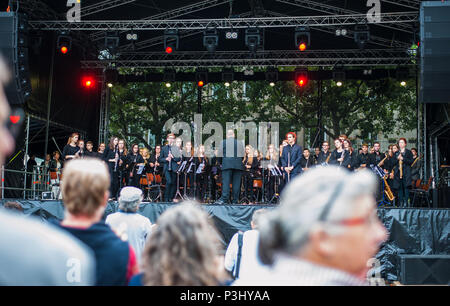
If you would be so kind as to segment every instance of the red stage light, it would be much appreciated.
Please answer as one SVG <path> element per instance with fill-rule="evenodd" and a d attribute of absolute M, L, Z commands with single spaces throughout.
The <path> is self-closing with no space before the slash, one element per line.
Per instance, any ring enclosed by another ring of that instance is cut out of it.
<path fill-rule="evenodd" d="M 199 87 L 203 87 L 204 86 L 204 82 L 200 80 L 201 81 L 197 81 L 199 82 L 197 83 Z"/>
<path fill-rule="evenodd" d="M 20 121 L 21 117 L 17 115 L 12 115 L 9 117 L 11 122 L 14 124 L 15 124 Z"/>
<path fill-rule="evenodd" d="M 88 89 L 93 88 L 95 84 L 95 82 L 92 76 L 86 76 L 82 78 L 82 86 Z"/>
<path fill-rule="evenodd" d="M 165 50 L 167 54 L 168 52 L 168 54 L 172 53 L 173 50 L 172 47 L 169 46 L 165 48 L 167 49 Z"/>
<path fill-rule="evenodd" d="M 88 79 L 85 83 L 86 88 L 87 87 L 90 87 L 92 84 L 93 83 L 89 80 Z"/>
<path fill-rule="evenodd" d="M 60 49 L 61 53 L 66 54 L 68 52 L 68 48 L 66 46 L 62 46 L 64 47 L 60 47 L 62 48 Z"/>
<path fill-rule="evenodd" d="M 305 77 L 299 77 L 297 80 L 297 84 L 301 87 L 303 87 L 305 84 L 306 86 L 307 80 Z"/>
<path fill-rule="evenodd" d="M 304 43 L 300 43 L 299 48 L 300 51 L 305 51 L 306 49 L 306 44 Z"/>

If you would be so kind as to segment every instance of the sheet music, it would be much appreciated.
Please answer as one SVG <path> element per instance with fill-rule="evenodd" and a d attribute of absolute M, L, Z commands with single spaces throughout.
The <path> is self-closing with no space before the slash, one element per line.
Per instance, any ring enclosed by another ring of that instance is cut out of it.
<path fill-rule="evenodd" d="M 140 175 L 141 175 L 144 169 L 145 165 L 139 165 L 138 167 L 137 174 Z"/>
<path fill-rule="evenodd" d="M 196 174 L 201 174 L 205 164 L 203 163 L 201 164 L 200 164 L 196 172 Z"/>

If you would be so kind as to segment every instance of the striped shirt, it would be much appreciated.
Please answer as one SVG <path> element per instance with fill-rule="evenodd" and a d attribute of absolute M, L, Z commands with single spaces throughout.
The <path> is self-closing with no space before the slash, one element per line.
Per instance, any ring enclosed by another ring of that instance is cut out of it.
<path fill-rule="evenodd" d="M 366 281 L 350 274 L 346 272 L 329 267 L 318 265 L 308 261 L 284 255 L 278 255 L 275 259 L 274 263 L 270 270 L 266 273 L 252 276 L 251 278 L 242 278 L 236 281 L 233 285 L 242 286 L 329 286 L 360 286 L 369 285 Z"/>

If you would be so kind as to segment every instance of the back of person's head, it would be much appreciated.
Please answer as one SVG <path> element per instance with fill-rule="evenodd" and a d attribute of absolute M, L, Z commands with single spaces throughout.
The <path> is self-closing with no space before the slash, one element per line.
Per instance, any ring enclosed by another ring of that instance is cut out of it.
<path fill-rule="evenodd" d="M 119 199 L 118 198 L 119 205 L 119 209 L 125 212 L 136 212 L 143 198 L 143 194 L 141 189 L 134 187 L 125 187 L 121 189 Z"/>
<path fill-rule="evenodd" d="M 71 160 L 65 164 L 61 186 L 64 205 L 69 213 L 76 216 L 83 216 L 92 217 L 103 203 L 105 196 L 108 192 L 110 181 L 109 173 L 105 163 L 97 159 L 91 158 Z"/>
<path fill-rule="evenodd" d="M 261 260 L 267 264 L 271 264 L 276 254 L 285 254 L 294 256 L 302 252 L 308 244 L 312 233 L 317 229 L 329 236 L 339 235 L 350 228 L 340 225 L 340 221 L 351 218 L 359 203 L 357 199 L 365 195 L 373 196 L 377 183 L 376 177 L 370 171 L 366 170 L 355 172 L 349 172 L 338 167 L 331 166 L 326 168 L 315 168 L 296 178 L 287 186 L 283 192 L 279 208 L 269 212 L 262 218 L 259 226 L 260 236 L 260 252 Z"/>
<path fill-rule="evenodd" d="M 252 216 L 251 223 L 253 229 L 257 229 L 259 225 L 261 217 L 268 212 L 268 210 L 263 208 L 264 209 L 259 209 L 255 211 L 254 212 Z"/>
<path fill-rule="evenodd" d="M 192 202 L 188 202 L 167 210 L 158 218 L 156 230 L 154 230 L 148 240 L 143 255 L 144 285 L 172 285 L 193 286 L 218 285 L 218 274 L 217 257 L 219 253 L 217 234 L 205 211 Z"/>

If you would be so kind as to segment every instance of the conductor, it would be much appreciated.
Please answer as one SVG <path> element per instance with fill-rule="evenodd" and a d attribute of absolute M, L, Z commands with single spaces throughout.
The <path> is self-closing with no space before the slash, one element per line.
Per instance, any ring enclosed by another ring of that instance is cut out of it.
<path fill-rule="evenodd" d="M 243 144 L 235 138 L 234 130 L 227 130 L 227 138 L 221 143 L 222 157 L 222 196 L 215 204 L 224 204 L 229 202 L 230 192 L 230 183 L 232 184 L 231 188 L 233 195 L 232 200 L 232 204 L 238 204 L 241 186 L 241 180 L 244 168 L 243 164 L 244 150 Z"/>

